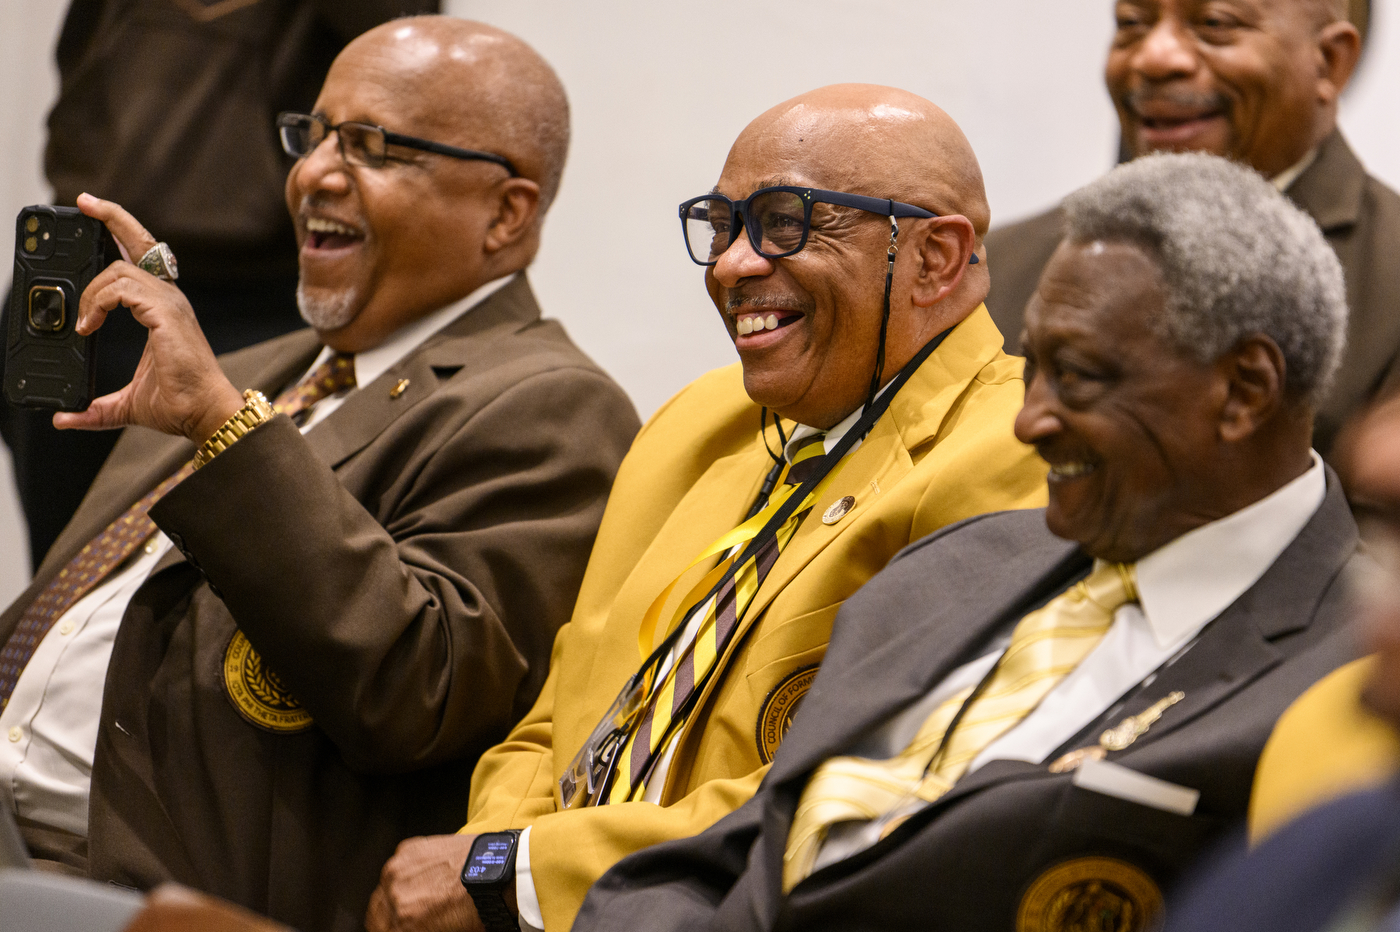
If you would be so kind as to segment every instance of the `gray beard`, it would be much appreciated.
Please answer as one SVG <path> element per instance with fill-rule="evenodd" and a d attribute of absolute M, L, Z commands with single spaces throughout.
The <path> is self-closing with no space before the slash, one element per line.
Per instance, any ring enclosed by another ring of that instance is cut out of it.
<path fill-rule="evenodd" d="M 325 332 L 337 330 L 349 324 L 356 316 L 361 308 L 357 289 L 347 289 L 325 297 L 314 297 L 307 293 L 299 280 L 296 295 L 300 316 L 314 329 Z"/>

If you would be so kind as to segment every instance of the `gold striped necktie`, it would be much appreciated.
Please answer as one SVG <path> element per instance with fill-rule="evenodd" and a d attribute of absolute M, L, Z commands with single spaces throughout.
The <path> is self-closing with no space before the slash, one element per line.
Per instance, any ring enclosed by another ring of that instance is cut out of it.
<path fill-rule="evenodd" d="M 810 505 L 795 511 L 772 538 L 701 608 L 706 612 L 694 638 L 652 690 L 647 705 L 622 750 L 614 781 L 605 801 L 615 804 L 642 796 L 651 771 L 668 740 L 684 722 L 690 711 L 689 701 L 720 669 L 719 664 L 747 609 L 780 554 L 810 509 Z M 775 497 L 787 489 L 799 487 L 820 468 L 825 450 L 824 431 L 804 439 L 795 450 Z M 685 625 L 695 609 L 694 605 L 681 614 Z"/>
<path fill-rule="evenodd" d="M 1138 600 L 1133 566 L 1121 564 L 1102 564 L 1083 580 L 1018 622 L 1007 648 L 980 692 L 972 685 L 943 701 L 928 717 L 909 745 L 893 758 L 877 760 L 852 756 L 830 758 L 817 768 L 807 783 L 795 812 L 784 857 L 783 885 L 785 893 L 810 874 L 821 846 L 833 824 L 851 821 L 868 821 L 908 815 L 900 812 L 918 800 L 933 802 L 949 790 L 982 751 L 1025 718 L 1101 641 L 1120 606 Z M 959 711 L 977 693 L 959 719 Z M 899 823 L 895 821 L 885 826 L 886 833 Z"/>
<path fill-rule="evenodd" d="M 35 651 L 57 619 L 130 557 L 157 529 L 147 513 L 168 491 L 193 472 L 193 461 L 187 463 L 135 503 L 87 544 L 48 584 L 29 606 L 0 652 L 0 712 L 6 707 L 21 674 Z M 335 353 L 308 375 L 282 393 L 273 404 L 274 409 L 299 421 L 314 403 L 356 385 L 352 354 Z"/>

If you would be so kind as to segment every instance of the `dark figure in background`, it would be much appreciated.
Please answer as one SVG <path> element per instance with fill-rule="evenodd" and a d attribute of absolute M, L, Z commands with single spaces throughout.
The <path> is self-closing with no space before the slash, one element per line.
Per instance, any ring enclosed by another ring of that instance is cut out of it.
<path fill-rule="evenodd" d="M 1110 10 L 1118 25 L 1105 65 L 1105 81 L 1120 118 L 1123 153 L 1131 158 L 1157 151 L 1203 151 L 1228 157 L 1258 170 L 1317 222 L 1344 267 L 1350 314 L 1346 348 L 1330 392 L 1317 411 L 1313 444 L 1330 461 L 1335 436 L 1345 421 L 1373 398 L 1391 393 L 1400 382 L 1400 265 L 1393 260 L 1393 245 L 1400 236 L 1400 195 L 1367 173 L 1337 128 L 1337 101 L 1355 69 L 1369 15 L 1367 0 L 1123 0 Z M 1047 262 L 1062 236 L 1063 212 L 1057 209 L 991 232 L 985 239 L 994 283 L 986 301 L 1012 352 L 1019 352 L 1025 307 Z"/>
<path fill-rule="evenodd" d="M 216 354 L 242 348 L 304 326 L 296 307 L 297 264 L 294 231 L 284 205 L 283 188 L 290 161 L 281 153 L 273 123 L 279 111 L 309 112 L 334 57 L 353 37 L 399 14 L 438 12 L 438 0 L 73 0 L 55 50 L 61 80 L 58 100 L 49 116 L 45 171 L 57 204 L 71 206 L 83 191 L 121 204 L 145 222 L 179 257 L 180 284 Z M 32 564 L 36 568 L 78 506 L 118 437 L 116 432 L 57 432 L 47 414 L 0 405 L 0 432 L 12 452 L 16 482 L 28 529 Z M 127 315 L 118 315 L 101 331 L 97 395 L 113 392 L 129 382 L 145 344 L 145 329 Z"/>

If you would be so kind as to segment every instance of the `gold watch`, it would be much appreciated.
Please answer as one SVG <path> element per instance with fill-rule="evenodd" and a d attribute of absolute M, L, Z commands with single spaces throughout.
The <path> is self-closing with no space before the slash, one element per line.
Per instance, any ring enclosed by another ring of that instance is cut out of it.
<path fill-rule="evenodd" d="M 193 460 L 194 469 L 199 469 L 256 427 L 272 419 L 276 413 L 263 394 L 255 390 L 247 390 L 243 394 L 246 404 L 236 412 L 207 440 L 199 448 Z"/>

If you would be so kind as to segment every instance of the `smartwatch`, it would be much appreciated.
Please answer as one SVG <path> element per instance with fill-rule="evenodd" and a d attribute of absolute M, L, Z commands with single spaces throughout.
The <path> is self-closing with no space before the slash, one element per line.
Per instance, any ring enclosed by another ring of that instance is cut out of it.
<path fill-rule="evenodd" d="M 506 831 L 480 834 L 475 839 L 461 873 L 461 882 L 473 900 L 478 914 L 487 932 L 518 932 L 519 922 L 507 905 L 503 894 L 515 878 L 515 864 L 520 831 Z"/>

